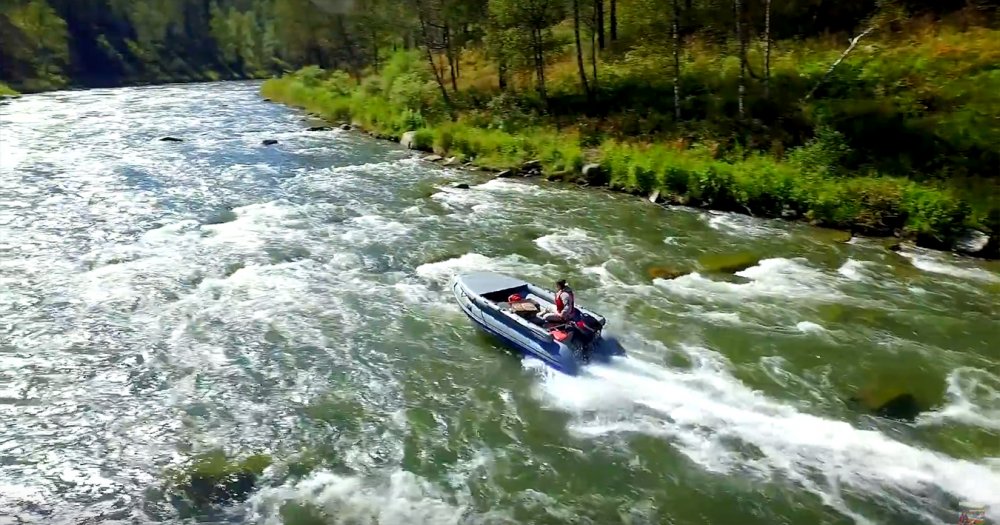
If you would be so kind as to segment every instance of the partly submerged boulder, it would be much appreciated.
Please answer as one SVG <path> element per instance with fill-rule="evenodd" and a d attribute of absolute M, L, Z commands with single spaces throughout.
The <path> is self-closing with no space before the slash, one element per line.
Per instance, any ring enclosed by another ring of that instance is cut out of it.
<path fill-rule="evenodd" d="M 655 204 L 660 202 L 661 200 L 661 195 L 660 190 L 654 190 L 650 195 L 648 198 L 650 202 Z"/>
<path fill-rule="evenodd" d="M 222 451 L 213 451 L 197 457 L 186 467 L 172 474 L 168 482 L 168 490 L 186 497 L 196 505 L 237 502 L 246 499 L 256 487 L 257 479 L 271 463 L 271 459 L 264 455 L 253 455 L 241 461 L 230 460 Z"/>
<path fill-rule="evenodd" d="M 183 142 L 183 139 L 170 136 L 166 136 L 161 138 L 160 141 L 167 142 Z"/>
<path fill-rule="evenodd" d="M 444 159 L 440 155 L 432 154 L 432 155 L 425 156 L 423 160 L 430 162 L 438 162 Z"/>
<path fill-rule="evenodd" d="M 467 183 L 455 183 L 451 186 L 456 189 L 470 189 L 470 185 Z"/>
<path fill-rule="evenodd" d="M 581 171 L 584 179 L 589 184 L 595 186 L 600 186 L 608 183 L 608 177 L 600 165 L 595 163 L 596 164 L 588 164 L 583 167 Z"/>
<path fill-rule="evenodd" d="M 327 131 L 331 131 L 333 128 L 329 126 L 313 126 L 309 128 L 306 130 L 312 132 Z"/>
<path fill-rule="evenodd" d="M 955 250 L 961 253 L 972 255 L 979 255 L 984 252 L 989 245 L 990 241 L 990 236 L 980 230 L 968 229 L 956 240 L 955 246 Z"/>
<path fill-rule="evenodd" d="M 399 141 L 400 145 L 408 149 L 417 149 L 416 135 L 416 131 L 408 131 L 403 133 Z"/>
<path fill-rule="evenodd" d="M 863 411 L 878 417 L 902 421 L 913 421 L 923 412 L 930 409 L 919 401 L 914 394 L 906 392 L 896 394 L 889 397 L 879 396 L 870 392 L 863 392 L 849 399 L 850 403 L 857 406 Z"/>
<path fill-rule="evenodd" d="M 714 253 L 701 256 L 698 261 L 701 270 L 710 273 L 715 273 L 734 274 L 747 269 L 758 264 L 760 260 L 759 256 L 750 252 L 736 252 L 738 253 L 718 254 Z"/>
<path fill-rule="evenodd" d="M 445 166 L 453 166 L 459 164 L 459 161 L 457 157 L 453 156 L 444 161 L 443 164 Z"/>
<path fill-rule="evenodd" d="M 670 267 L 663 267 L 655 266 L 647 269 L 647 275 L 652 279 L 657 279 L 670 280 L 687 275 L 692 272 Z"/>
<path fill-rule="evenodd" d="M 344 123 L 340 125 L 340 129 L 344 131 L 350 131 L 352 128 L 351 124 L 345 123 Z"/>
<path fill-rule="evenodd" d="M 268 146 L 275 145 L 279 143 L 279 141 L 275 139 L 266 139 L 262 141 L 263 146 Z"/>
<path fill-rule="evenodd" d="M 496 177 L 499 178 L 508 178 L 514 176 L 514 172 L 511 170 L 505 170 L 498 173 L 497 173 Z"/>

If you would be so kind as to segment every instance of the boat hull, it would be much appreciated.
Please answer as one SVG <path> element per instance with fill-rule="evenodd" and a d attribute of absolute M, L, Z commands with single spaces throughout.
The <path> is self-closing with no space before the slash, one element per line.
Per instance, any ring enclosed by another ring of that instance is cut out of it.
<path fill-rule="evenodd" d="M 550 333 L 502 310 L 496 303 L 485 298 L 484 290 L 498 288 L 491 293 L 503 292 L 515 289 L 528 292 L 544 293 L 532 285 L 499 275 L 478 273 L 480 280 L 457 278 L 453 284 L 453 292 L 460 307 L 476 327 L 494 337 L 513 350 L 523 355 L 536 358 L 558 371 L 571 375 L 578 374 L 583 363 L 595 359 L 605 361 L 614 355 L 624 354 L 616 340 L 600 335 L 584 349 L 577 345 L 564 343 L 554 339 Z M 484 284 L 484 276 L 495 277 L 495 284 L 489 281 Z"/>

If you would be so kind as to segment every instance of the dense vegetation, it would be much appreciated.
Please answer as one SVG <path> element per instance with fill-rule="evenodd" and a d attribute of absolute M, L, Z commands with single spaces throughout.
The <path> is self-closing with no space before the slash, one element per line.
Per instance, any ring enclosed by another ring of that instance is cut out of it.
<path fill-rule="evenodd" d="M 906 234 L 929 246 L 947 247 L 968 227 L 982 228 L 1000 241 L 1000 43 L 996 4 L 950 2 L 796 2 L 680 0 L 422 0 L 410 2 L 390 27 L 371 22 L 385 36 L 379 43 L 406 50 L 380 64 L 374 47 L 338 72 L 311 67 L 265 84 L 264 95 L 391 136 L 417 129 L 417 146 L 495 168 L 514 167 L 530 159 L 540 159 L 550 177 L 579 179 L 584 163 L 600 162 L 604 177 L 590 181 L 645 195 L 656 190 L 675 201 L 768 216 L 804 217 L 819 224 L 875 234 Z"/>
<path fill-rule="evenodd" d="M 336 2 L 301 0 L 3 0 L 0 4 L 0 81 L 24 92 L 44 91 L 73 85 L 102 86 L 137 83 L 261 77 L 306 64 L 317 64 L 327 67 L 344 67 L 361 42 L 348 41 L 338 35 L 351 35 L 360 19 L 353 8 L 349 18 Z M 319 9 L 325 16 L 315 16 Z"/>
<path fill-rule="evenodd" d="M 265 0 L 6 0 L 0 7 L 0 81 L 19 91 L 39 91 L 67 86 L 261 77 L 310 66 L 265 85 L 267 97 L 313 109 L 333 120 L 352 120 L 373 131 L 393 137 L 415 129 L 422 147 L 501 169 L 537 157 L 550 177 L 577 179 L 584 163 L 600 162 L 604 174 L 589 181 L 644 195 L 656 190 L 674 201 L 769 216 L 803 217 L 821 224 L 880 234 L 905 233 L 930 246 L 947 247 L 968 226 L 991 233 L 994 250 L 1000 251 L 1000 27 L 996 0 L 789 0 Z"/>

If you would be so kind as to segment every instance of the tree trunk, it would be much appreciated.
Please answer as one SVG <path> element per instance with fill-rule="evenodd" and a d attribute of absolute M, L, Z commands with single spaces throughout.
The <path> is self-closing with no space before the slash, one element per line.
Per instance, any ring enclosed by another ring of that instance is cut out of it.
<path fill-rule="evenodd" d="M 831 66 L 813 88 L 806 96 L 804 100 L 810 100 L 821 86 L 833 72 L 846 58 L 855 48 L 862 38 L 866 36 L 876 29 L 874 26 L 868 28 L 863 32 L 851 40 L 849 46 Z"/>
<path fill-rule="evenodd" d="M 765 46 L 764 69 L 764 98 L 769 100 L 770 94 L 770 67 L 771 45 L 771 0 L 765 0 Z"/>
<path fill-rule="evenodd" d="M 506 59 L 501 56 L 498 60 L 498 86 L 501 91 L 506 91 L 507 87 L 507 66 Z"/>
<path fill-rule="evenodd" d="M 591 61 L 592 71 L 592 89 L 596 96 L 598 89 L 598 72 L 597 57 L 598 53 L 596 41 L 596 25 L 592 27 L 590 35 Z M 596 22 L 596 14 L 595 14 L 592 21 Z"/>
<path fill-rule="evenodd" d="M 734 0 L 734 4 L 736 27 L 736 32 L 739 43 L 739 55 L 740 67 L 738 81 L 738 114 L 741 119 L 745 118 L 746 68 L 746 54 L 744 34 L 743 12 L 744 0 Z"/>
<path fill-rule="evenodd" d="M 618 36 L 617 25 L 617 0 L 610 0 L 610 15 L 609 19 L 610 29 L 610 39 L 612 42 L 616 41 Z"/>
<path fill-rule="evenodd" d="M 587 76 L 582 53 L 582 48 L 580 32 L 580 15 L 579 0 L 573 0 L 572 4 L 574 21 L 574 33 L 578 68 L 582 87 L 588 99 L 591 100 L 591 94 L 587 80 Z"/>
<path fill-rule="evenodd" d="M 596 24 L 598 39 L 598 45 L 601 50 L 605 49 L 606 43 L 605 43 L 604 12 L 604 0 L 595 0 Z"/>
<path fill-rule="evenodd" d="M 451 82 L 454 93 L 458 91 L 457 82 L 456 61 L 452 45 L 450 27 L 446 24 L 443 29 L 443 37 L 446 56 L 448 62 Z"/>
<path fill-rule="evenodd" d="M 533 32 L 537 78 L 538 86 L 537 86 L 539 94 L 543 100 L 547 100 L 545 73 L 544 52 L 543 46 L 542 31 L 541 29 L 534 29 Z"/>
<path fill-rule="evenodd" d="M 673 49 L 674 72 L 673 87 L 675 118 L 676 121 L 680 121 L 681 117 L 680 94 L 680 53 L 681 47 L 680 24 L 680 11 L 679 0 L 673 0 Z"/>
<path fill-rule="evenodd" d="M 434 60 L 431 43 L 431 39 L 427 29 L 427 24 L 426 15 L 423 9 L 423 5 L 421 1 L 417 0 L 416 5 L 421 34 L 424 40 L 424 45 L 428 62 L 434 73 L 435 79 L 442 94 L 443 99 L 446 105 L 451 106 L 451 102 L 441 74 Z"/>

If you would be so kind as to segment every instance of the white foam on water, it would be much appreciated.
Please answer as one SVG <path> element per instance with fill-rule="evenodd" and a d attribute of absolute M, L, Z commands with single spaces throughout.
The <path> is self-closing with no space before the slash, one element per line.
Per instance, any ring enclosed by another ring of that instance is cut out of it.
<path fill-rule="evenodd" d="M 800 331 L 804 333 L 825 333 L 828 331 L 824 327 L 816 323 L 807 321 L 804 321 L 797 323 L 796 328 Z"/>
<path fill-rule="evenodd" d="M 390 243 L 408 234 L 413 231 L 413 227 L 387 218 L 379 215 L 365 215 L 351 219 L 347 223 L 349 230 L 341 235 L 342 239 L 353 244 L 374 242 L 379 243 Z"/>
<path fill-rule="evenodd" d="M 822 272 L 810 267 L 803 260 L 795 259 L 776 258 L 761 260 L 758 265 L 734 274 L 749 279 L 750 283 L 736 283 L 709 279 L 696 272 L 669 280 L 659 279 L 653 280 L 656 285 L 672 293 L 683 296 L 698 297 L 711 296 L 732 301 L 740 301 L 752 297 L 777 297 L 810 300 L 830 300 L 842 298 L 843 294 L 833 287 L 828 277 Z"/>
<path fill-rule="evenodd" d="M 744 385 L 729 373 L 721 356 L 707 349 L 685 348 L 693 356 L 703 355 L 692 370 L 672 370 L 634 357 L 617 359 L 609 365 L 592 365 L 576 378 L 557 373 L 543 374 L 536 393 L 544 403 L 572 414 L 570 430 L 580 436 L 591 437 L 624 434 L 643 434 L 660 437 L 707 471 L 731 475 L 747 475 L 769 480 L 778 477 L 794 482 L 857 522 L 872 523 L 843 501 L 843 490 L 864 494 L 878 494 L 901 509 L 911 510 L 936 487 L 958 498 L 984 502 L 1000 514 L 1000 471 L 902 443 L 876 431 L 858 429 L 845 422 L 817 417 L 770 399 Z M 755 452 L 751 455 L 741 451 L 741 444 L 748 444 Z"/>
<path fill-rule="evenodd" d="M 492 192 L 501 193 L 515 193 L 531 195 L 541 195 L 547 191 L 543 189 L 535 184 L 510 181 L 502 178 L 494 178 L 487 182 L 476 186 L 476 189 Z M 548 191 L 558 191 L 550 189 Z"/>
<path fill-rule="evenodd" d="M 904 251 L 897 252 L 910 260 L 914 267 L 927 272 L 948 275 L 964 279 L 988 282 L 1000 282 L 1000 275 L 981 268 L 962 266 L 944 261 L 942 256 L 929 252 Z"/>
<path fill-rule="evenodd" d="M 837 271 L 841 275 L 853 281 L 857 281 L 861 282 L 866 281 L 871 281 L 871 277 L 867 274 L 864 261 L 860 261 L 849 258 Z"/>
<path fill-rule="evenodd" d="M 970 367 L 962 367 L 952 371 L 948 374 L 946 395 L 948 400 L 945 406 L 938 410 L 922 414 L 917 422 L 922 425 L 943 425 L 957 423 L 993 430 L 1000 430 L 1000 378 L 984 370 Z"/>
<path fill-rule="evenodd" d="M 599 255 L 602 250 L 599 240 L 589 235 L 586 231 L 579 228 L 571 228 L 564 230 L 560 230 L 538 238 L 534 241 L 537 246 L 549 253 L 570 259 L 579 260 L 588 255 Z"/>
<path fill-rule="evenodd" d="M 714 229 L 721 232 L 737 235 L 757 237 L 789 236 L 790 234 L 786 230 L 768 226 L 764 220 L 729 212 L 722 212 L 710 211 L 701 216 L 706 219 L 709 226 Z"/>
<path fill-rule="evenodd" d="M 530 263 L 522 257 L 515 255 L 498 258 L 492 258 L 476 253 L 467 253 L 459 257 L 432 263 L 426 263 L 417 267 L 415 271 L 418 277 L 446 286 L 453 278 L 462 273 L 480 271 L 485 271 L 518 276 L 522 276 L 529 271 L 528 277 L 534 276 L 540 278 L 545 274 L 540 265 Z"/>
<path fill-rule="evenodd" d="M 376 524 L 448 525 L 460 523 L 467 511 L 467 506 L 450 502 L 442 491 L 423 478 L 403 470 L 396 470 L 385 479 L 345 476 L 323 471 L 314 473 L 304 480 L 286 486 L 263 489 L 251 499 L 252 516 L 250 521 L 267 525 L 281 525 L 283 521 L 280 511 L 283 504 L 290 502 L 309 505 L 322 511 L 327 524 L 335 525 Z"/>

